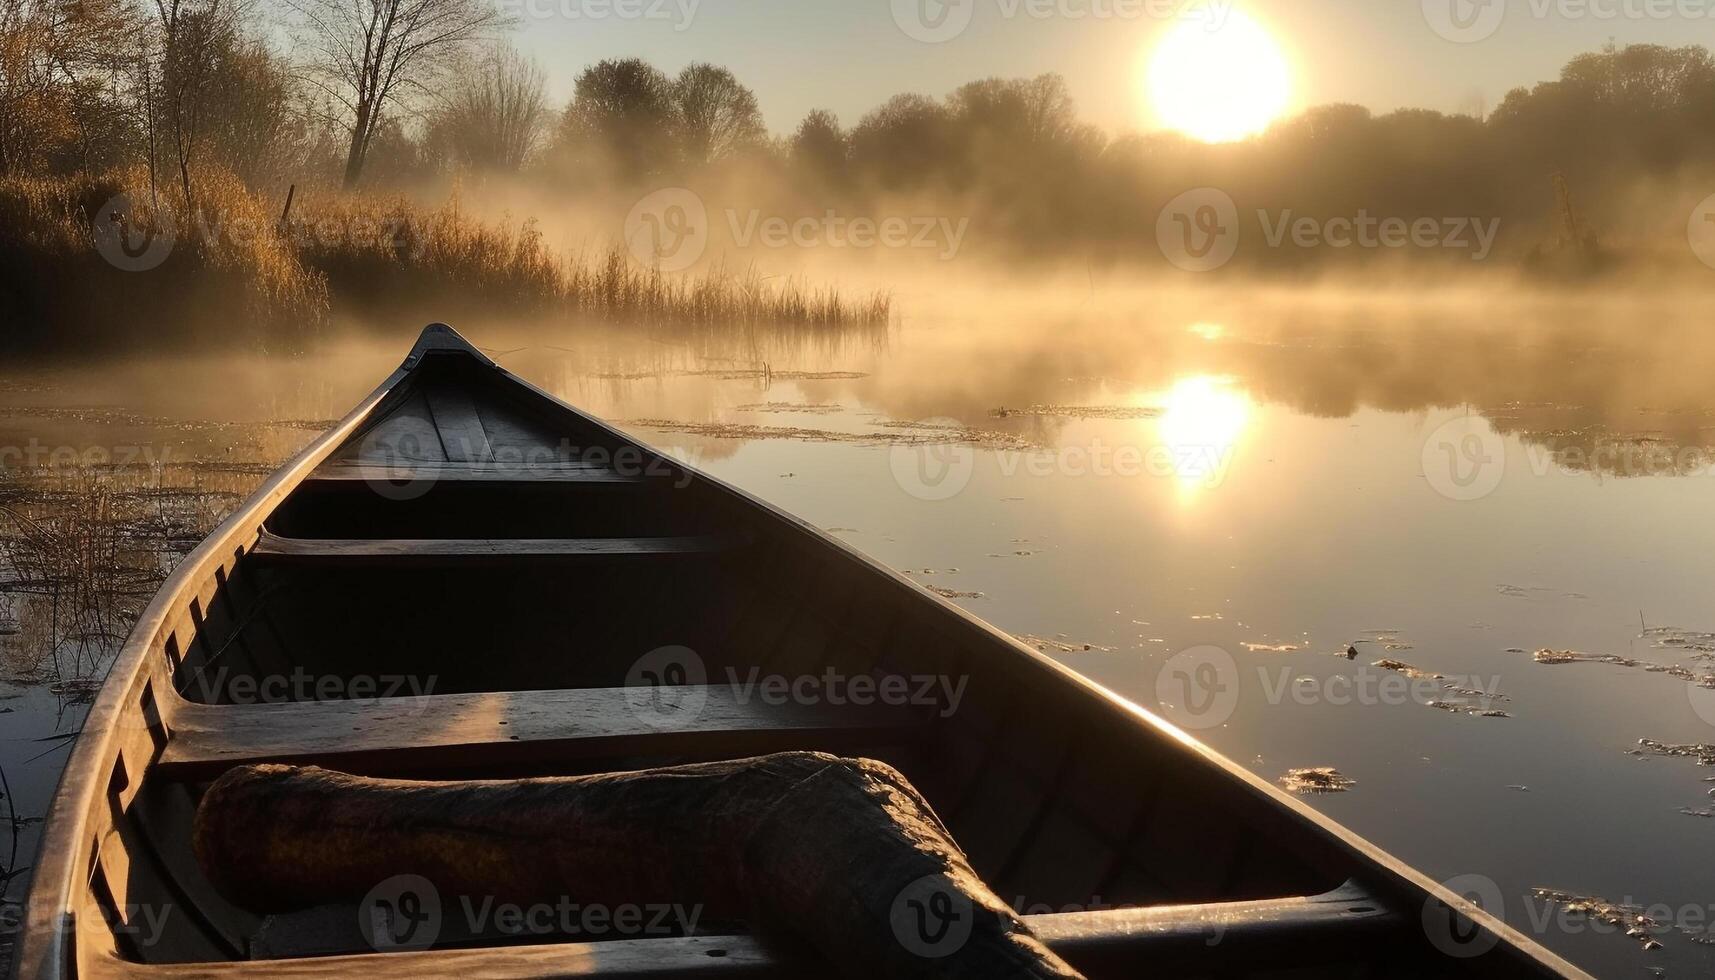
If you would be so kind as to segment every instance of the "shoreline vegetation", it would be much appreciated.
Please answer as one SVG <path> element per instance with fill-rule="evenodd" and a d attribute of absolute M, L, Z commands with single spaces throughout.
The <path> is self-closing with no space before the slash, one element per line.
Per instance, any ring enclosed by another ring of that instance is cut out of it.
<path fill-rule="evenodd" d="M 670 274 L 644 267 L 619 246 L 562 254 L 549 246 L 534 222 L 484 223 L 462 210 L 456 197 L 440 207 L 424 207 L 405 198 L 365 193 L 331 195 L 284 218 L 233 174 L 220 171 L 198 174 L 196 207 L 184 210 L 178 188 L 161 187 L 152 196 L 146 172 L 134 169 L 100 176 L 0 177 L 0 305 L 7 316 L 7 347 L 19 351 L 85 343 L 224 337 L 292 345 L 309 338 L 335 313 L 456 317 L 472 313 L 553 316 L 665 327 L 733 326 L 848 327 L 886 325 L 892 316 L 892 298 L 885 291 L 846 296 L 837 289 L 718 264 L 698 273 Z"/>
<path fill-rule="evenodd" d="M 1215 284 L 1311 280 L 1353 273 L 1365 283 L 1418 278 L 1437 292 L 1453 280 L 1603 289 L 1624 278 L 1704 282 L 1715 262 L 1715 56 L 1706 46 L 1611 45 L 1570 58 L 1555 77 L 1457 113 L 1336 103 L 1309 107 L 1248 140 L 1207 144 L 1176 133 L 1111 132 L 1086 121 L 1063 77 L 979 78 L 944 94 L 898 93 L 852 121 L 815 108 L 791 131 L 770 132 L 758 96 L 731 69 L 696 61 L 670 74 L 638 57 L 556 68 L 575 79 L 569 101 L 550 97 L 549 70 L 507 40 L 521 24 L 490 0 L 418 0 L 413 17 L 382 17 L 382 32 L 342 0 L 296 0 L 276 19 L 235 0 L 0 0 L 0 340 L 10 351 L 227 339 L 296 348 L 336 313 L 374 320 L 531 316 L 702 330 L 773 326 L 811 330 L 892 323 L 893 298 L 764 272 L 860 269 L 944 283 L 968 270 L 981 277 Z M 600 246 L 564 252 L 545 239 L 587 222 Z"/>

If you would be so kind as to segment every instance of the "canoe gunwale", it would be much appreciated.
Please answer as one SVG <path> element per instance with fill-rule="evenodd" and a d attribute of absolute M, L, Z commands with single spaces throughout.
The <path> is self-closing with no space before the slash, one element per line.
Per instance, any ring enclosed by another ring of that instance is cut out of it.
<path fill-rule="evenodd" d="M 1250 772 L 1142 706 L 1091 680 L 807 522 L 750 493 L 671 458 L 498 365 L 449 328 L 437 323 L 426 330 L 403 363 L 335 426 L 315 439 L 272 476 L 183 560 L 145 610 L 125 642 L 75 742 L 48 809 L 12 973 L 23 980 L 58 980 L 77 975 L 76 933 L 86 927 L 76 924 L 83 888 L 78 872 L 93 865 L 92 843 L 84 838 L 108 787 L 109 775 L 127 732 L 137 739 L 140 726 L 123 724 L 152 680 L 159 712 L 169 724 L 177 704 L 191 704 L 174 691 L 163 646 L 195 599 L 260 540 L 264 521 L 338 449 L 372 422 L 377 408 L 431 356 L 465 355 L 597 437 L 631 447 L 735 507 L 836 556 L 862 574 L 882 577 L 905 603 L 901 608 L 938 616 L 948 635 L 977 649 L 1008 650 L 1013 658 L 996 667 L 1082 692 L 1116 723 L 1149 730 L 1242 788 L 1247 804 L 1283 815 L 1300 834 L 1280 843 L 1311 858 L 1339 856 L 1363 871 L 1357 883 L 1409 918 L 1429 904 L 1446 905 L 1499 943 L 1491 954 L 1537 972 L 1584 978 L 1586 973 L 1368 841 Z M 243 973 L 243 963 L 176 968 L 148 967 L 91 950 L 92 973 L 106 978 L 126 975 L 176 977 Z M 157 744 L 149 764 L 161 755 Z"/>

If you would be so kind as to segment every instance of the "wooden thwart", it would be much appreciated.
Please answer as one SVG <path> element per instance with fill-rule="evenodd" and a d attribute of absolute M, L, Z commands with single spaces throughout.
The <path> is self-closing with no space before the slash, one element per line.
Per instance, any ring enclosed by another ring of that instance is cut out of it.
<path fill-rule="evenodd" d="M 669 756 L 682 751 L 755 753 L 807 747 L 820 742 L 909 736 L 931 722 L 925 709 L 916 707 L 767 704 L 727 684 L 704 687 L 591 689 L 495 693 L 242 706 L 182 705 L 170 722 L 171 738 L 158 764 L 164 773 L 185 779 L 214 775 L 239 764 L 271 762 L 312 763 L 338 768 L 402 772 L 542 757 L 558 759 Z"/>
<path fill-rule="evenodd" d="M 500 459 L 479 462 L 359 461 L 331 461 L 316 469 L 305 482 L 309 485 L 332 483 L 405 484 L 432 482 L 504 484 L 511 483 L 560 483 L 629 486 L 645 483 L 647 476 L 622 474 L 607 466 L 573 461 L 550 461 L 538 463 Z"/>
<path fill-rule="evenodd" d="M 740 541 L 735 537 L 719 535 L 672 537 L 535 539 L 302 539 L 282 537 L 263 531 L 251 557 L 275 562 L 296 561 L 330 562 L 335 561 L 403 562 L 480 560 L 525 561 L 561 561 L 679 557 L 716 554 L 732 550 Z"/>

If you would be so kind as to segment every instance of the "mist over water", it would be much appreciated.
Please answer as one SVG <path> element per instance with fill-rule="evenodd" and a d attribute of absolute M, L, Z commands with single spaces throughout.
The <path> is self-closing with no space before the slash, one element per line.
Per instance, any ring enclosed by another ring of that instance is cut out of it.
<path fill-rule="evenodd" d="M 1657 965 L 1692 975 L 1713 965 L 1712 949 L 1675 929 L 1652 954 L 1622 936 L 1532 923 L 1549 907 L 1529 897 L 1537 886 L 1683 910 L 1715 902 L 1697 855 L 1707 852 L 1707 782 L 1686 759 L 1632 754 L 1641 738 L 1674 745 L 1715 742 L 1715 716 L 1691 682 L 1648 665 L 1715 673 L 1698 633 L 1715 632 L 1705 581 L 1714 534 L 1703 449 L 1715 429 L 1714 354 L 1692 293 L 1487 285 L 1432 289 L 1357 281 L 1217 287 L 1124 280 L 889 273 L 899 310 L 891 326 L 832 330 L 673 330 L 501 320 L 458 325 L 506 368 L 833 533 L 1195 734 L 1271 781 L 1299 768 L 1334 767 L 1354 784 L 1311 802 L 1438 879 L 1479 872 L 1500 884 L 1509 921 L 1605 976 Z M 39 817 L 66 749 L 49 738 L 73 731 L 129 622 L 176 560 L 270 470 L 356 402 L 396 364 L 419 322 L 340 324 L 300 355 L 210 349 L 194 354 L 66 357 L 0 369 L 0 479 L 0 625 L 3 760 L 21 818 Z M 1211 646 L 1229 657 L 1239 697 L 1225 718 L 1192 713 L 1173 687 L 1175 657 Z M 1539 649 L 1632 659 L 1637 664 L 1536 662 Z M 97 562 L 54 562 L 70 539 Z M 1388 661 L 1441 680 L 1408 683 Z"/>

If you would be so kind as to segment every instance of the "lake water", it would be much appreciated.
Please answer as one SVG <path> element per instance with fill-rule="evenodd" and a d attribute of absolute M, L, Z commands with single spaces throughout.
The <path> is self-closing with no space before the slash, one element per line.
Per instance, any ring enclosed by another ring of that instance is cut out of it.
<path fill-rule="evenodd" d="M 1216 295 L 1010 289 L 1003 284 L 958 297 L 920 288 L 900 295 L 901 323 L 855 334 L 649 335 L 636 331 L 460 324 L 511 370 L 825 529 L 1192 732 L 1271 781 L 1298 767 L 1335 767 L 1356 784 L 1312 804 L 1430 875 L 1488 895 L 1509 921 L 1601 976 L 1706 976 L 1715 970 L 1715 784 L 1698 756 L 1715 756 L 1715 464 L 1715 346 L 1691 303 L 1672 297 L 1259 290 Z M 173 562 L 282 460 L 350 407 L 398 362 L 420 323 L 322 339 L 294 357 L 253 352 L 61 360 L 0 368 L 0 743 L 16 845 L 7 897 L 20 900 L 38 824 L 81 716 L 118 643 Z M 1535 896 L 1538 887 L 1654 908 L 1660 949 Z M 1640 739 L 1686 748 L 1680 755 L 1640 750 Z"/>

